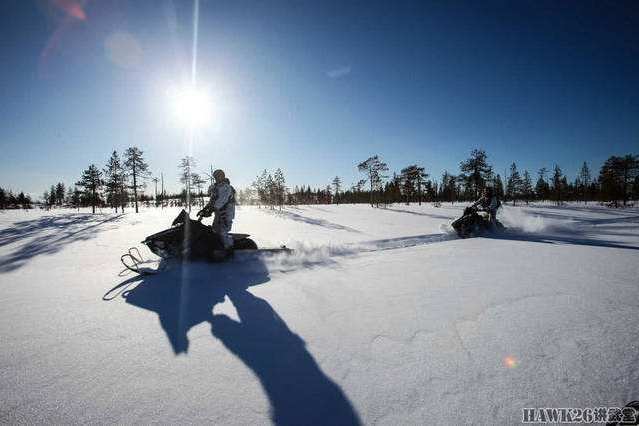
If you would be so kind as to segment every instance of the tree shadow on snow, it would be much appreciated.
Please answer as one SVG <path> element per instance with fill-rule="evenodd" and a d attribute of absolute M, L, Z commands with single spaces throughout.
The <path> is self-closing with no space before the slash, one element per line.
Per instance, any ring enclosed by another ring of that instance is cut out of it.
<path fill-rule="evenodd" d="M 487 238 L 506 240 L 553 244 L 565 244 L 576 245 L 611 248 L 635 250 L 639 250 L 638 246 L 629 245 L 622 242 L 596 238 L 591 238 L 579 233 L 568 235 L 546 234 L 542 234 L 518 232 L 506 232 L 506 233 L 486 235 Z"/>
<path fill-rule="evenodd" d="M 269 282 L 270 276 L 260 255 L 221 264 L 188 263 L 177 265 L 156 275 L 138 276 L 127 279 L 105 294 L 103 300 L 110 300 L 121 295 L 129 304 L 155 312 L 175 354 L 188 353 L 189 343 L 187 333 L 192 327 L 204 322 L 210 322 L 212 336 L 220 340 L 226 348 L 241 360 L 258 378 L 270 402 L 272 419 L 277 424 L 360 424 L 358 415 L 339 386 L 326 376 L 307 349 L 304 340 L 294 333 L 266 300 L 256 297 L 248 291 L 249 287 Z M 229 298 L 236 310 L 240 321 L 236 321 L 223 314 L 213 314 L 213 306 L 224 301 L 225 297 Z"/>
<path fill-rule="evenodd" d="M 0 246 L 7 245 L 23 241 L 15 250 L 0 260 L 0 273 L 7 272 L 20 268 L 35 256 L 55 253 L 59 251 L 67 244 L 77 241 L 90 239 L 95 237 L 97 233 L 109 229 L 103 225 L 120 220 L 123 214 L 109 216 L 105 219 L 103 215 L 79 214 L 51 216 L 42 217 L 37 219 L 17 222 L 10 227 L 0 231 Z"/>
<path fill-rule="evenodd" d="M 629 213 L 636 213 L 639 209 L 631 207 L 616 209 L 602 206 L 590 205 L 563 205 L 559 206 L 555 205 L 535 204 L 531 204 L 528 206 L 522 206 L 525 208 L 536 208 L 535 212 L 540 211 L 536 209 L 553 210 L 564 212 L 572 211 L 577 212 L 585 212 L 603 214 L 615 216 L 622 215 L 620 216 L 626 215 Z"/>
<path fill-rule="evenodd" d="M 619 212 L 611 211 L 595 211 L 595 213 L 604 214 L 609 217 L 602 218 L 583 217 L 574 213 L 580 213 L 587 212 L 594 209 L 579 208 L 565 209 L 555 211 L 533 210 L 526 208 L 524 210 L 526 214 L 533 216 L 538 216 L 544 218 L 563 220 L 570 220 L 578 224 L 584 224 L 595 225 L 612 223 L 625 222 L 635 223 L 639 221 L 639 215 L 636 214 L 636 211 L 623 211 Z"/>
<path fill-rule="evenodd" d="M 291 220 L 306 223 L 312 225 L 319 226 L 330 229 L 337 230 L 342 230 L 354 233 L 362 233 L 357 229 L 329 221 L 324 219 L 313 218 L 289 211 L 284 210 L 278 211 L 273 210 L 272 213 Z"/>
<path fill-rule="evenodd" d="M 447 215 L 449 216 L 439 214 L 427 213 L 423 212 L 419 212 L 408 210 L 396 208 L 392 208 L 388 207 L 383 210 L 385 210 L 393 212 L 409 214 L 420 216 L 424 216 L 433 218 L 437 219 L 441 219 L 450 220 L 455 218 L 455 216 L 453 215 Z"/>

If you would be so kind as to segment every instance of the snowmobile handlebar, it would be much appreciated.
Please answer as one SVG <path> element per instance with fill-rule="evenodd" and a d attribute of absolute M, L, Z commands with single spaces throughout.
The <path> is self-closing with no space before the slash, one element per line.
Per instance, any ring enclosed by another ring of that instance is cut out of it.
<path fill-rule="evenodd" d="M 200 221 L 205 217 L 206 217 L 210 216 L 212 212 L 209 210 L 206 207 L 196 213 L 197 216 Z"/>
<path fill-rule="evenodd" d="M 479 209 L 475 206 L 469 206 L 465 208 L 464 211 L 463 215 L 466 215 L 478 212 Z"/>

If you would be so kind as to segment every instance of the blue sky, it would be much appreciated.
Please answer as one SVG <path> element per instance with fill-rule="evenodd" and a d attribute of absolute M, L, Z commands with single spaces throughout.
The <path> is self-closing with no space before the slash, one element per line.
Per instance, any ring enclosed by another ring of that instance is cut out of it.
<path fill-rule="evenodd" d="M 185 127 L 175 119 L 167 90 L 190 79 L 193 1 L 73 0 L 4 0 L 0 6 L 0 107 L 0 142 L 2 150 L 0 186 L 39 195 L 53 182 L 73 183 L 90 162 L 103 166 L 112 150 L 137 145 L 144 150 L 154 175 L 164 172 L 168 189 L 177 190 L 177 163 L 182 156 L 192 154 L 204 170 L 211 164 L 225 169 L 238 188 L 249 184 L 262 169 L 283 168 L 289 184 L 325 185 L 338 174 L 347 186 L 359 179 L 355 164 L 377 153 L 395 170 L 418 162 L 437 180 L 445 169 L 457 174 L 459 162 L 474 148 L 485 148 L 496 171 L 502 173 L 512 161 L 535 174 L 537 169 L 558 163 L 572 179 L 581 163 L 587 160 L 595 171 L 609 155 L 639 152 L 639 4 L 634 1 L 510 1 L 332 2 L 326 1 L 260 2 L 200 0 L 197 76 L 200 86 L 208 90 L 213 108 L 209 125 L 196 131 L 191 145 Z"/>

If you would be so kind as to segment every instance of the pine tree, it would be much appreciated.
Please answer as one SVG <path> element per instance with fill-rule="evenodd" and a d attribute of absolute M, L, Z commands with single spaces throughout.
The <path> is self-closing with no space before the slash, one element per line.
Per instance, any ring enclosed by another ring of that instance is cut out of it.
<path fill-rule="evenodd" d="M 370 203 L 372 207 L 374 204 L 374 194 L 376 191 L 380 193 L 382 189 L 384 180 L 387 177 L 382 173 L 388 170 L 388 166 L 376 155 L 375 155 L 360 163 L 357 166 L 359 171 L 367 175 L 370 186 Z M 379 199 L 377 199 L 377 206 L 379 206 Z"/>
<path fill-rule="evenodd" d="M 400 190 L 400 197 L 397 197 L 397 200 L 401 199 L 402 194 L 406 205 L 410 205 L 410 201 L 413 199 L 416 192 L 416 187 L 413 175 L 403 172 L 407 169 L 403 169 L 398 177 L 395 173 L 391 182 L 386 185 L 386 192 L 392 191 L 393 187 L 397 186 Z"/>
<path fill-rule="evenodd" d="M 55 202 L 58 206 L 62 206 L 63 202 L 64 202 L 65 190 L 65 185 L 61 182 L 60 182 L 56 185 L 55 190 Z"/>
<path fill-rule="evenodd" d="M 46 191 L 46 189 L 42 196 L 42 202 L 44 205 L 46 210 L 49 210 L 49 206 L 50 196 L 49 191 Z M 8 205 L 8 202 L 7 203 Z"/>
<path fill-rule="evenodd" d="M 268 173 L 265 168 L 260 175 L 256 177 L 256 179 L 252 185 L 257 195 L 258 200 L 258 204 L 267 205 L 268 203 L 268 196 L 267 179 Z"/>
<path fill-rule="evenodd" d="M 7 203 L 10 209 L 11 208 L 16 208 L 17 204 L 17 200 L 15 196 L 12 191 L 9 191 L 7 197 Z"/>
<path fill-rule="evenodd" d="M 337 205 L 339 205 L 339 197 L 341 189 L 342 182 L 339 176 L 335 176 L 334 180 L 333 178 L 332 184 L 334 191 L 334 200 Z"/>
<path fill-rule="evenodd" d="M 67 186 L 67 191 L 65 197 L 65 203 L 69 206 L 71 206 L 71 202 L 73 195 L 73 189 L 69 186 L 68 188 Z"/>
<path fill-rule="evenodd" d="M 486 181 L 490 179 L 492 175 L 492 168 L 487 161 L 487 155 L 484 150 L 473 149 L 470 158 L 460 163 L 461 177 L 465 182 L 466 187 L 473 192 L 473 198 L 478 198 L 480 193 L 486 185 Z"/>
<path fill-rule="evenodd" d="M 55 185 L 51 185 L 49 192 L 49 197 L 48 204 L 51 206 L 53 206 L 57 204 L 56 192 L 56 188 Z"/>
<path fill-rule="evenodd" d="M 547 168 L 541 168 L 538 172 L 538 179 L 536 183 L 535 190 L 536 195 L 539 200 L 544 200 L 548 199 L 550 190 L 549 185 L 546 180 Z"/>
<path fill-rule="evenodd" d="M 103 185 L 102 174 L 100 170 L 92 163 L 83 173 L 81 179 L 76 185 L 83 187 L 85 195 L 90 201 L 92 208 L 92 213 L 95 213 L 95 207 L 98 202 L 99 196 L 99 192 Z"/>
<path fill-rule="evenodd" d="M 533 192 L 532 181 L 529 173 L 526 169 L 523 174 L 523 177 L 521 190 L 522 196 L 527 205 L 529 203 L 533 196 Z"/>
<path fill-rule="evenodd" d="M 580 170 L 578 178 L 581 186 L 582 198 L 585 204 L 587 204 L 588 190 L 592 179 L 590 170 L 587 163 L 586 164 L 585 160 Z"/>
<path fill-rule="evenodd" d="M 71 205 L 79 210 L 81 203 L 82 199 L 81 201 L 82 192 L 78 189 L 75 186 L 73 190 L 73 195 L 71 199 Z"/>
<path fill-rule="evenodd" d="M 275 182 L 272 175 L 268 172 L 265 179 L 266 195 L 266 204 L 270 206 L 271 209 L 273 209 L 276 201 L 276 196 L 277 192 Z"/>
<path fill-rule="evenodd" d="M 615 202 L 621 198 L 625 207 L 632 191 L 634 183 L 639 176 L 639 157 L 631 155 L 627 155 L 623 157 L 613 156 L 607 159 L 601 169 L 599 179 L 601 187 L 601 192 L 604 199 Z"/>
<path fill-rule="evenodd" d="M 633 183 L 639 175 L 639 156 L 625 155 L 617 164 L 617 170 L 621 180 L 623 196 L 623 205 L 626 206 L 631 193 Z"/>
<path fill-rule="evenodd" d="M 508 198 L 512 199 L 513 205 L 515 207 L 516 200 L 520 195 L 522 191 L 522 181 L 518 171 L 515 163 L 513 162 L 510 167 L 510 175 L 507 182 L 507 186 L 506 191 Z"/>
<path fill-rule="evenodd" d="M 417 192 L 417 196 L 418 204 L 421 205 L 423 191 L 426 185 L 427 179 L 429 175 L 425 171 L 424 167 L 422 167 L 415 165 L 409 165 L 409 166 L 401 170 L 401 175 L 402 179 L 405 183 L 404 187 L 410 192 L 410 196 L 413 192 Z"/>
<path fill-rule="evenodd" d="M 440 198 L 445 201 L 453 203 L 457 197 L 457 178 L 446 171 L 444 171 L 442 177 L 442 182 L 440 188 Z"/>
<path fill-rule="evenodd" d="M 498 174 L 494 176 L 493 181 L 493 188 L 495 196 L 499 199 L 503 199 L 505 194 L 504 187 L 501 176 Z"/>
<path fill-rule="evenodd" d="M 31 201 L 29 197 L 25 196 L 24 192 L 20 192 L 18 196 L 17 197 L 16 202 L 21 208 L 26 210 L 31 208 Z"/>
<path fill-rule="evenodd" d="M 206 186 L 207 181 L 198 174 L 196 173 L 192 173 L 191 178 L 192 184 L 196 189 L 197 187 L 197 195 L 200 201 L 200 205 L 204 206 L 204 198 L 203 188 L 205 184 Z"/>
<path fill-rule="evenodd" d="M 125 171 L 121 163 L 118 153 L 114 150 L 106 165 L 104 170 L 106 199 L 107 203 L 117 212 L 120 205 L 122 205 L 122 211 L 124 211 L 124 197 L 125 199 L 124 189 L 126 182 L 126 176 Z"/>
<path fill-rule="evenodd" d="M 282 170 L 279 167 L 275 172 L 273 176 L 274 189 L 275 201 L 281 210 L 285 202 L 286 194 L 287 189 L 285 183 L 285 178 Z"/>
<path fill-rule="evenodd" d="M 7 203 L 7 198 L 6 191 L 2 188 L 0 188 L 0 209 L 6 209 Z"/>
<path fill-rule="evenodd" d="M 124 166 L 132 180 L 132 184 L 129 188 L 133 189 L 135 209 L 136 213 L 138 213 L 138 190 L 144 188 L 144 179 L 149 176 L 148 166 L 143 157 L 143 151 L 136 147 L 129 147 L 125 152 L 125 161 Z"/>
<path fill-rule="evenodd" d="M 563 189 L 564 186 L 563 181 L 563 174 L 559 166 L 555 165 L 553 169 L 553 180 L 552 189 L 556 203 L 559 205 L 562 203 Z"/>

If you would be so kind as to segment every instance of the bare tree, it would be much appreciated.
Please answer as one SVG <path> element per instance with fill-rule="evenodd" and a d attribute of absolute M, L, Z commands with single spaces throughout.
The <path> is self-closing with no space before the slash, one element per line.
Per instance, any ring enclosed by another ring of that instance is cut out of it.
<path fill-rule="evenodd" d="M 184 184 L 186 201 L 188 208 L 189 213 L 191 209 L 191 190 L 193 186 L 192 174 L 196 166 L 196 160 L 191 156 L 186 156 L 180 160 L 178 167 L 181 171 L 180 176 L 180 182 Z"/>

